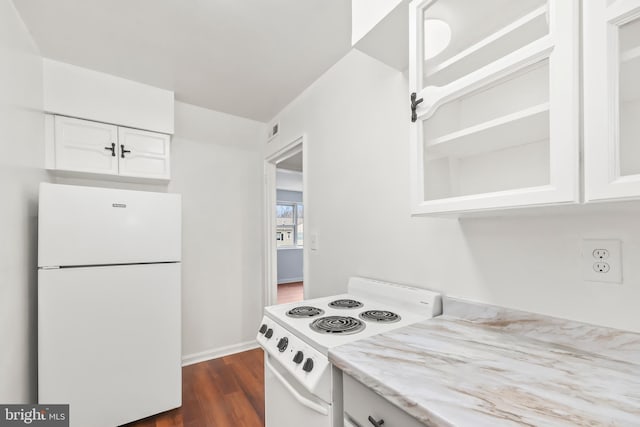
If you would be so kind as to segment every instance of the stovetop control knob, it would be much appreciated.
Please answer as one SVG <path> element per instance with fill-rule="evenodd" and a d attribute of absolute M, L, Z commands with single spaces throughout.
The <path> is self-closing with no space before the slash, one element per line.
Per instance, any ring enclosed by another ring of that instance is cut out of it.
<path fill-rule="evenodd" d="M 303 366 L 303 371 L 307 372 L 311 372 L 314 366 L 313 361 L 311 358 L 307 358 Z"/>
<path fill-rule="evenodd" d="M 264 334 L 267 330 L 267 326 L 266 324 L 262 324 L 262 325 L 259 330 L 259 333 Z"/>
<path fill-rule="evenodd" d="M 303 361 L 304 357 L 304 355 L 302 351 L 297 351 L 297 352 L 294 357 L 293 360 L 294 363 L 299 364 Z"/>
<path fill-rule="evenodd" d="M 268 340 L 269 339 L 273 336 L 273 329 L 270 328 L 266 331 L 265 336 Z"/>
<path fill-rule="evenodd" d="M 277 347 L 280 352 L 284 352 L 286 349 L 288 345 L 288 338 L 284 337 L 280 339 L 277 345 Z"/>

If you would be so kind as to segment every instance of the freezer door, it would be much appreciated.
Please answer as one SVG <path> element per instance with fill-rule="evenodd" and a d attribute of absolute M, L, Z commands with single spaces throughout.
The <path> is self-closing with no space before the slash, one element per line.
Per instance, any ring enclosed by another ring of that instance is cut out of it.
<path fill-rule="evenodd" d="M 42 183 L 40 187 L 39 208 L 39 266 L 74 266 L 176 261 L 181 260 L 181 196 L 175 194 L 109 189 Z"/>
<path fill-rule="evenodd" d="M 181 362 L 180 263 L 169 263 L 154 265 L 140 265 L 43 270 L 39 270 L 38 323 L 38 399 L 41 404 L 70 404 L 70 427 L 112 427 L 180 406 L 181 402 Z"/>

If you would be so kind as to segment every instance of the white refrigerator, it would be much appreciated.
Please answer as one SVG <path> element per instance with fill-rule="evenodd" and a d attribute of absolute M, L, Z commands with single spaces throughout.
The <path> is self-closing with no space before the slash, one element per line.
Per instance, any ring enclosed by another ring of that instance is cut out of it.
<path fill-rule="evenodd" d="M 38 401 L 43 404 L 70 404 L 70 426 L 75 427 L 112 427 L 181 406 L 181 196 L 174 194 L 119 190 L 42 183 L 40 187 L 39 205 L 38 290 Z"/>

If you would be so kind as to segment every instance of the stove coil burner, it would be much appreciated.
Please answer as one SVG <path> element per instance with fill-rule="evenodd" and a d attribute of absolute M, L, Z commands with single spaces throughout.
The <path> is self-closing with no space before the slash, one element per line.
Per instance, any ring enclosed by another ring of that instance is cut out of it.
<path fill-rule="evenodd" d="M 356 300 L 350 299 L 339 299 L 333 301 L 329 303 L 329 306 L 333 308 L 344 309 L 359 308 L 363 306 L 364 305 L 360 302 Z"/>
<path fill-rule="evenodd" d="M 324 310 L 315 307 L 307 306 L 298 306 L 286 312 L 286 315 L 293 318 L 304 318 L 313 317 L 324 314 Z"/>
<path fill-rule="evenodd" d="M 345 335 L 358 333 L 365 328 L 365 323 L 353 317 L 343 316 L 327 316 L 314 320 L 310 325 L 311 329 L 320 333 Z"/>
<path fill-rule="evenodd" d="M 397 314 L 389 311 L 381 310 L 368 310 L 360 313 L 359 317 L 364 320 L 368 320 L 381 323 L 391 323 L 399 321 L 402 318 Z"/>

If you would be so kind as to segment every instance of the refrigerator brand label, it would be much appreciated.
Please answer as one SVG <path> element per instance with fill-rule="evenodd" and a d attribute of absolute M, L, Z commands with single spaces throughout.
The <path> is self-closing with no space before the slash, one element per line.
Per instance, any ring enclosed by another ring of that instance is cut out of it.
<path fill-rule="evenodd" d="M 30 426 L 49 427 L 69 427 L 69 404 L 43 405 L 35 405 L 31 404 L 19 405 L 0 405 L 0 427 Z"/>
<path fill-rule="evenodd" d="M 127 206 L 126 204 L 118 203 L 114 203 L 113 202 L 112 207 L 117 208 L 126 208 Z"/>

